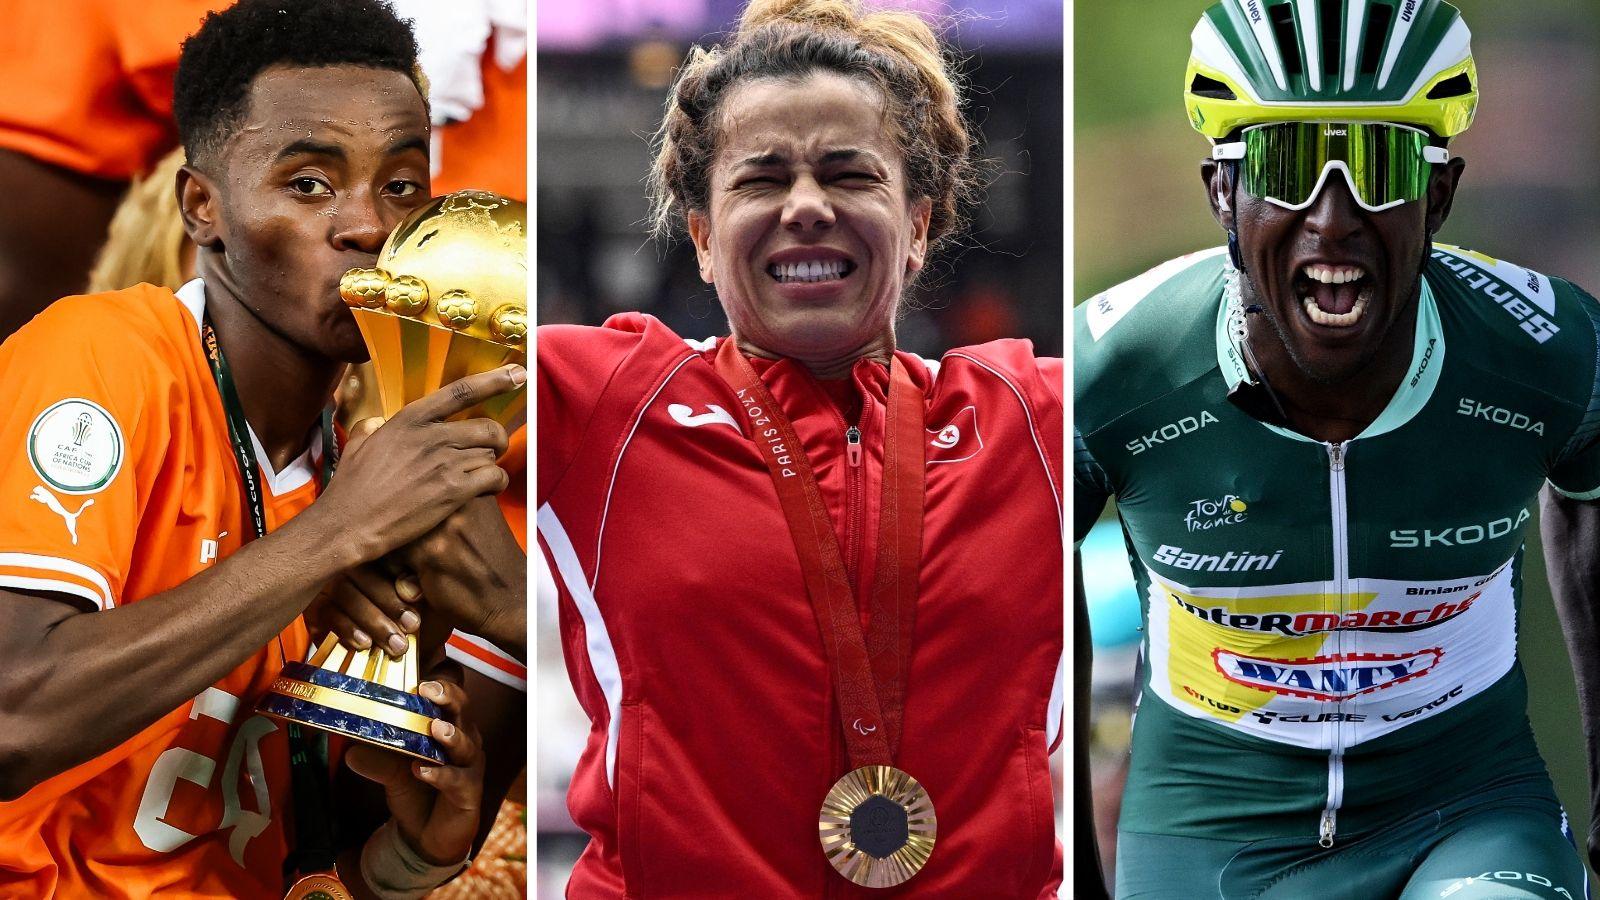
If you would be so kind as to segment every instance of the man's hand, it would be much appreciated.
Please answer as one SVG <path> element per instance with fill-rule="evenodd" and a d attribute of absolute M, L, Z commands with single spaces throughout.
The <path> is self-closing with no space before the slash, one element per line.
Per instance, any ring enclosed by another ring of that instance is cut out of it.
<path fill-rule="evenodd" d="M 430 615 L 443 615 L 452 626 L 482 638 L 519 657 L 525 659 L 527 558 L 511 531 L 498 504 L 492 497 L 473 498 L 423 537 L 401 549 L 396 555 L 415 575 Z M 399 586 L 402 593 L 413 593 L 404 579 Z"/>
<path fill-rule="evenodd" d="M 449 417 L 526 383 L 526 371 L 519 366 L 510 366 L 466 377 L 409 404 L 348 453 L 326 491 L 308 511 L 328 521 L 335 533 L 360 535 L 356 552 L 361 562 L 368 562 L 417 539 L 473 497 L 501 492 L 507 485 L 509 476 L 494 463 L 508 443 L 504 428 L 490 419 L 447 421 Z"/>
<path fill-rule="evenodd" d="M 398 656 L 406 647 L 406 634 L 418 634 L 424 605 L 430 610 L 428 634 L 448 634 L 436 626 L 454 627 L 481 637 L 519 658 L 526 658 L 526 555 L 512 533 L 496 500 L 488 495 L 469 500 L 426 535 L 380 561 L 355 568 L 331 584 L 315 610 L 319 624 L 336 633 L 345 645 L 359 650 L 379 646 Z M 347 453 L 354 453 L 386 423 L 380 417 L 358 421 L 351 429 Z"/>
<path fill-rule="evenodd" d="M 376 647 L 383 649 L 396 659 L 405 653 L 409 645 L 405 635 L 418 633 L 421 620 L 414 603 L 418 598 L 415 579 L 408 574 L 399 573 L 384 561 L 357 566 L 335 579 L 315 607 L 317 624 L 337 634 L 345 646 L 358 650 Z"/>
<path fill-rule="evenodd" d="M 346 764 L 358 774 L 382 785 L 393 821 L 407 844 L 430 865 L 447 866 L 462 862 L 471 849 L 481 816 L 484 760 L 477 729 L 463 714 L 467 696 L 459 685 L 442 679 L 421 683 L 419 693 L 439 706 L 445 717 L 433 721 L 430 734 L 443 749 L 449 764 L 441 766 L 422 763 L 383 749 L 363 744 L 353 746 L 346 755 Z"/>
<path fill-rule="evenodd" d="M 397 656 L 407 648 L 406 634 L 417 634 L 425 616 L 429 633 L 441 641 L 447 625 L 482 638 L 521 659 L 526 657 L 526 555 L 516 542 L 494 497 L 478 497 L 469 501 L 427 535 L 380 562 L 357 567 L 331 584 L 318 619 L 348 646 L 361 650 L 375 645 Z"/>

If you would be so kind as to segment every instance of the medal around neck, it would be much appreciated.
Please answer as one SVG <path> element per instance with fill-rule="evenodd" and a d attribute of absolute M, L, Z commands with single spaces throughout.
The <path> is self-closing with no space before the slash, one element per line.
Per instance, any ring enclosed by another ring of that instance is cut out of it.
<path fill-rule="evenodd" d="M 434 199 L 399 223 L 379 254 L 377 269 L 354 268 L 341 277 L 340 294 L 357 322 L 371 356 L 369 375 L 345 401 L 390 418 L 406 405 L 458 379 L 511 363 L 526 364 L 526 204 L 488 192 L 462 191 Z M 288 662 L 259 705 L 261 712 L 438 763 L 444 762 L 444 753 L 429 735 L 430 721 L 440 715 L 436 705 L 419 695 L 415 638 L 408 636 L 408 651 L 396 660 L 377 647 L 364 651 L 347 648 L 330 634 L 304 662 Z M 456 417 L 491 417 L 509 429 L 525 418 L 526 388 L 494 397 Z"/>
<path fill-rule="evenodd" d="M 344 884 L 331 874 L 314 874 L 301 879 L 293 885 L 285 896 L 285 900 L 353 900 L 353 896 Z"/>
<path fill-rule="evenodd" d="M 824 855 L 839 873 L 858 885 L 877 888 L 899 885 L 916 875 L 929 860 L 937 837 L 937 821 L 933 804 L 925 789 L 908 774 L 892 766 L 870 765 L 857 768 L 837 781 L 825 797 L 819 817 L 819 835 Z"/>

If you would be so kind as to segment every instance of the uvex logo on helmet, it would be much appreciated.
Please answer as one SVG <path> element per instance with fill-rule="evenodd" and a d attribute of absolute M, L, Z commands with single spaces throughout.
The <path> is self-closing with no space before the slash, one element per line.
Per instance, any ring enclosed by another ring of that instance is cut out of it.
<path fill-rule="evenodd" d="M 1335 0 L 1222 0 L 1206 10 L 1192 33 L 1192 47 L 1185 76 L 1184 101 L 1191 125 L 1213 141 L 1222 140 L 1239 128 L 1280 121 L 1383 122 L 1420 127 L 1441 138 L 1453 137 L 1470 127 L 1478 100 L 1476 69 L 1470 46 L 1470 32 L 1456 8 L 1440 0 L 1370 0 L 1354 6 L 1362 12 L 1345 14 L 1353 5 Z"/>

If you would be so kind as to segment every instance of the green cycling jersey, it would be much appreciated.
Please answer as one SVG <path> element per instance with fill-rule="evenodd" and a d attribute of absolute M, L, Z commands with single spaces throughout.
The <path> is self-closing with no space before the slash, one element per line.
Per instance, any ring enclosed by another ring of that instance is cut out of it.
<path fill-rule="evenodd" d="M 1085 302 L 1075 311 L 1075 531 L 1080 539 L 1114 495 L 1143 607 L 1141 696 L 1120 828 L 1124 831 L 1237 841 L 1299 837 L 1327 846 L 1496 785 L 1525 784 L 1529 793 L 1554 799 L 1526 717 L 1526 686 L 1516 651 L 1524 534 L 1546 480 L 1570 497 L 1600 498 L 1600 304 L 1572 284 L 1470 251 L 1436 244 L 1422 276 L 1411 366 L 1383 413 L 1354 440 L 1325 444 L 1253 417 L 1235 404 L 1253 379 L 1240 357 L 1241 318 L 1232 268 L 1221 249 L 1179 258 Z"/>

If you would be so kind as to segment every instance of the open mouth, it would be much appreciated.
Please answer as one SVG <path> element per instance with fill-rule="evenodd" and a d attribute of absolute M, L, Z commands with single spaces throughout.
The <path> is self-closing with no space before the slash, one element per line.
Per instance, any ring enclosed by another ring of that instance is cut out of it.
<path fill-rule="evenodd" d="M 829 258 L 777 263 L 770 264 L 767 268 L 768 274 L 781 284 L 794 283 L 818 283 L 841 280 L 849 276 L 857 266 L 848 259 L 838 258 Z"/>
<path fill-rule="evenodd" d="M 1374 290 L 1366 271 L 1357 266 L 1341 265 L 1307 264 L 1293 278 L 1294 293 L 1313 323 L 1326 327 L 1345 328 L 1353 326 L 1360 321 L 1371 301 Z"/>

